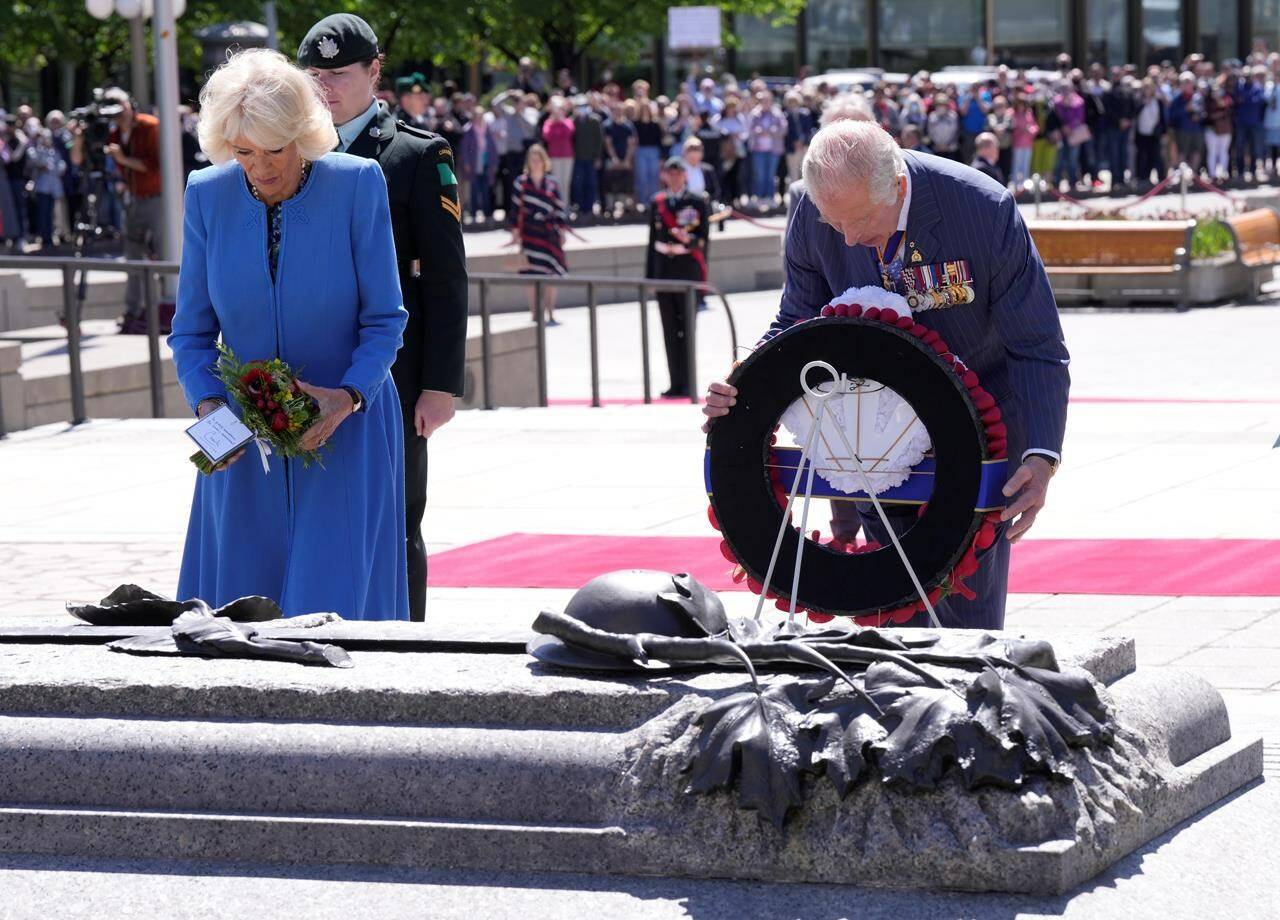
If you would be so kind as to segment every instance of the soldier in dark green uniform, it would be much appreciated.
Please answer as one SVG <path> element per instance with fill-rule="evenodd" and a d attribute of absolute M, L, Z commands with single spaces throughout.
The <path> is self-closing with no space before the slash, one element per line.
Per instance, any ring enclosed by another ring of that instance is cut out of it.
<path fill-rule="evenodd" d="M 707 281 L 706 253 L 709 229 L 710 204 L 707 194 L 688 190 L 684 161 L 678 157 L 671 157 L 665 164 L 662 174 L 668 189 L 655 195 L 650 203 L 650 226 L 646 278 Z M 686 294 L 682 291 L 661 291 L 657 294 L 671 387 L 661 395 L 665 398 L 686 398 L 690 396 L 686 347 Z"/>
<path fill-rule="evenodd" d="M 426 503 L 427 438 L 454 415 L 453 398 L 462 394 L 467 314 L 467 275 L 460 220 L 461 214 L 451 148 L 441 137 L 398 121 L 373 95 L 381 77 L 382 62 L 375 34 L 364 20 L 351 14 L 334 14 L 317 23 L 299 45 L 298 62 L 319 79 L 339 134 L 339 151 L 378 160 L 386 177 L 404 305 L 410 317 L 392 373 L 404 412 L 409 595 L 411 620 L 421 621 L 425 618 L 426 558 L 421 526 Z"/>
<path fill-rule="evenodd" d="M 398 106 L 394 113 L 397 120 L 413 127 L 426 130 L 430 128 L 428 113 L 431 103 L 430 94 L 425 76 L 418 71 L 409 75 L 398 78 L 395 82 Z"/>

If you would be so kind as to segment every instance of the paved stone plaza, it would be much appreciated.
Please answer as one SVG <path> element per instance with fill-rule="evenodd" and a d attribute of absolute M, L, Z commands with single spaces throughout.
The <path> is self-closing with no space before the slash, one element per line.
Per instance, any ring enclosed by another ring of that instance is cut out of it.
<path fill-rule="evenodd" d="M 1021 594 L 1011 596 L 1008 628 L 1087 631 L 1135 637 L 1141 666 L 1190 668 L 1223 690 L 1236 732 L 1262 732 L 1266 746 L 1266 780 L 1221 803 L 1190 825 L 1143 848 L 1071 896 L 1056 899 L 876 892 L 853 889 L 704 882 L 454 873 L 76 862 L 22 857 L 0 857 L 0 916 L 133 916 L 138 903 L 161 916 L 238 916 L 273 904 L 270 916 L 775 917 L 1276 917 L 1280 886 L 1273 849 L 1280 822 L 1280 596 L 1178 596 L 1162 590 L 1159 561 L 1154 559 L 1149 592 L 1129 595 Z M 1280 539 L 1280 365 L 1273 356 L 1280 312 L 1265 305 L 1176 312 L 1068 312 L 1062 317 L 1073 356 L 1073 388 L 1064 464 L 1030 539 Z M 585 310 L 561 310 L 562 325 L 548 331 L 550 408 L 462 413 L 433 439 L 428 541 L 433 554 L 513 533 L 707 537 L 698 408 L 685 404 L 640 405 L 637 305 L 619 304 L 601 309 L 600 364 L 605 408 L 591 409 Z M 59 424 L 16 434 L 0 445 L 0 623 L 64 623 L 63 602 L 95 600 L 123 581 L 169 593 L 174 589 L 192 482 L 182 421 L 100 420 L 71 431 Z M 428 616 L 483 633 L 527 625 L 541 607 L 560 608 L 571 592 L 563 589 L 431 587 Z M 723 312 L 715 305 L 699 319 L 699 383 L 725 370 L 732 355 Z M 777 305 L 777 292 L 731 295 L 741 345 L 750 345 Z M 667 385 L 655 310 L 650 317 L 654 394 Z M 726 595 L 732 613 L 748 608 L 749 594 Z"/>

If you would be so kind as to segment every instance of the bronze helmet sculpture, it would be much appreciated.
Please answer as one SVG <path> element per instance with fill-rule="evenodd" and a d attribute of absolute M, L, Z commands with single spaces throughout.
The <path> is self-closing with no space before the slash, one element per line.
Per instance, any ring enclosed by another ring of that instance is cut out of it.
<path fill-rule="evenodd" d="M 653 570 L 632 569 L 610 572 L 589 581 L 574 594 L 563 612 L 593 628 L 613 633 L 634 634 L 642 633 L 683 638 L 723 637 L 728 634 L 728 621 L 722 602 L 716 594 L 688 573 L 672 574 Z M 617 659 L 571 646 L 552 636 L 540 635 L 528 644 L 529 653 L 543 662 L 579 668 L 598 668 L 604 670 L 635 669 L 636 665 L 621 662 Z M 653 662 L 650 667 L 665 668 L 665 664 Z"/>

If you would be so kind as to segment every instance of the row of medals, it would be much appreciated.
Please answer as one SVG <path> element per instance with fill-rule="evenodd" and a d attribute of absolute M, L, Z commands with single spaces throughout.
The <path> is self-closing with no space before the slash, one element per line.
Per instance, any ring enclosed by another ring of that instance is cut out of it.
<path fill-rule="evenodd" d="M 923 311 L 972 303 L 976 297 L 972 282 L 958 282 L 940 285 L 923 290 L 916 290 L 914 272 L 902 270 L 901 274 L 906 291 L 905 299 L 912 312 Z M 882 271 L 882 284 L 886 290 L 896 291 L 896 287 L 887 271 Z"/>
<path fill-rule="evenodd" d="M 903 272 L 903 278 L 907 291 L 905 298 L 912 311 L 924 311 L 972 303 L 976 297 L 972 283 L 951 283 L 920 291 L 915 290 L 915 283 L 912 272 Z"/>

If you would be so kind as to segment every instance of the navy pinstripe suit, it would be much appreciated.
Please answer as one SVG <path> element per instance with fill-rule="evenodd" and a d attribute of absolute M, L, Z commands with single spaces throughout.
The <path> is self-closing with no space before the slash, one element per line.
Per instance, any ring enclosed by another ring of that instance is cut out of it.
<path fill-rule="evenodd" d="M 998 403 L 1007 426 L 1011 472 L 1025 451 L 1039 449 L 1061 454 L 1069 390 L 1068 355 L 1053 295 L 1042 263 L 1010 193 L 1000 185 L 968 166 L 927 154 L 904 152 L 912 188 L 904 253 L 919 252 L 922 261 L 906 263 L 930 265 L 963 259 L 969 262 L 976 296 L 972 303 L 916 313 L 917 322 L 936 331 L 976 374 Z M 816 205 L 802 195 L 787 230 L 784 261 L 785 281 L 779 313 L 765 338 L 815 314 L 837 294 L 853 286 L 880 285 L 881 277 L 874 249 L 862 246 L 848 247 L 837 230 L 819 220 Z M 944 626 L 1002 628 L 1010 548 L 1002 533 L 969 583 L 979 596 L 976 601 L 948 597 L 937 609 Z M 871 536 L 886 541 L 874 512 L 863 515 L 863 525 Z M 903 530 L 914 520 L 914 513 L 901 519 Z"/>

